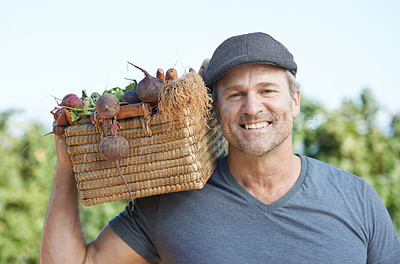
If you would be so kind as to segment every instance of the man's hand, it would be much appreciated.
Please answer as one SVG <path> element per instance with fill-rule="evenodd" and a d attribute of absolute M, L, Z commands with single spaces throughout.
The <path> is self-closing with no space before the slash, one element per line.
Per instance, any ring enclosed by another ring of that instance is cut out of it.
<path fill-rule="evenodd" d="M 53 181 L 53 186 L 43 230 L 40 252 L 40 262 L 43 263 L 142 263 L 148 263 L 122 240 L 108 225 L 101 232 L 97 239 L 88 245 L 86 245 L 82 234 L 78 206 L 78 192 L 74 177 L 73 166 L 69 156 L 67 143 L 64 135 L 55 135 L 55 142 L 57 153 L 57 164 Z"/>

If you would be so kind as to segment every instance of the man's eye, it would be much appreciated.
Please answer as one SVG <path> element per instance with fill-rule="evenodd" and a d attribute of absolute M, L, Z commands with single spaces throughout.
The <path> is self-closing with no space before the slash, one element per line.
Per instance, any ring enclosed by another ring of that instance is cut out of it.
<path fill-rule="evenodd" d="M 274 91 L 270 89 L 265 89 L 267 90 L 263 90 L 262 93 L 266 94 L 271 93 Z"/>
<path fill-rule="evenodd" d="M 241 96 L 241 94 L 239 93 L 233 93 L 228 96 L 230 98 L 235 98 Z"/>

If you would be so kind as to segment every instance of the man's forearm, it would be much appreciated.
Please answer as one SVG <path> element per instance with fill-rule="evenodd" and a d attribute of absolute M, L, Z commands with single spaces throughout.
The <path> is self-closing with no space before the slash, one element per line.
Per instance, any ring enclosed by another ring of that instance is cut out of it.
<path fill-rule="evenodd" d="M 41 263 L 83 263 L 86 253 L 86 248 L 81 229 L 79 218 L 77 189 L 71 165 L 59 159 L 56 170 L 54 175 L 53 186 L 42 235 L 40 254 Z M 60 147 L 66 147 L 64 144 Z"/>

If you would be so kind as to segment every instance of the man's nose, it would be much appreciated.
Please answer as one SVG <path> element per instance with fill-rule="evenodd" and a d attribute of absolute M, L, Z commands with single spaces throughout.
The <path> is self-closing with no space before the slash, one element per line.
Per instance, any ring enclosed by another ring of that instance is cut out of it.
<path fill-rule="evenodd" d="M 250 116 L 253 116 L 262 111 L 263 107 L 263 105 L 260 97 L 255 94 L 250 93 L 246 95 L 244 99 L 242 111 Z"/>

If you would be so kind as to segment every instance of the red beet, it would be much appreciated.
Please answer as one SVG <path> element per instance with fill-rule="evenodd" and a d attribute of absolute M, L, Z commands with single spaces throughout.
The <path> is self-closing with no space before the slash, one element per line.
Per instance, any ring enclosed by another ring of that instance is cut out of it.
<path fill-rule="evenodd" d="M 137 94 L 140 100 L 144 102 L 155 103 L 157 103 L 159 94 L 163 86 L 164 82 L 161 80 L 157 78 L 152 76 L 145 70 L 129 62 L 128 63 L 140 70 L 145 74 L 145 78 L 140 81 L 137 85 L 136 88 Z"/>
<path fill-rule="evenodd" d="M 62 99 L 62 103 L 61 101 L 60 106 L 65 106 L 73 108 L 78 107 L 78 108 L 82 108 L 83 106 L 82 100 L 76 95 L 74 94 L 68 94 Z"/>
<path fill-rule="evenodd" d="M 63 108 L 59 108 L 55 113 L 52 112 L 54 119 L 58 125 L 64 126 L 69 125 L 69 122 L 66 116 L 65 111 Z"/>
<path fill-rule="evenodd" d="M 128 102 L 126 103 L 130 104 L 140 103 L 142 101 L 139 98 L 135 89 L 132 89 L 125 92 L 122 98 L 122 102 Z"/>
<path fill-rule="evenodd" d="M 99 151 L 102 157 L 107 160 L 109 161 L 116 162 L 127 154 L 129 150 L 129 144 L 127 139 L 119 135 L 108 135 L 101 140 L 99 144 Z"/>
<path fill-rule="evenodd" d="M 99 151 L 101 155 L 104 159 L 109 161 L 114 162 L 115 165 L 128 191 L 133 206 L 133 199 L 128 185 L 120 169 L 118 161 L 126 155 L 129 151 L 129 144 L 127 139 L 119 135 L 108 135 L 101 140 L 99 144 Z"/>
<path fill-rule="evenodd" d="M 96 105 L 96 112 L 103 118 L 111 118 L 115 117 L 118 113 L 120 108 L 119 100 L 118 99 L 115 95 L 106 93 L 106 94 L 101 95 L 97 100 Z"/>

